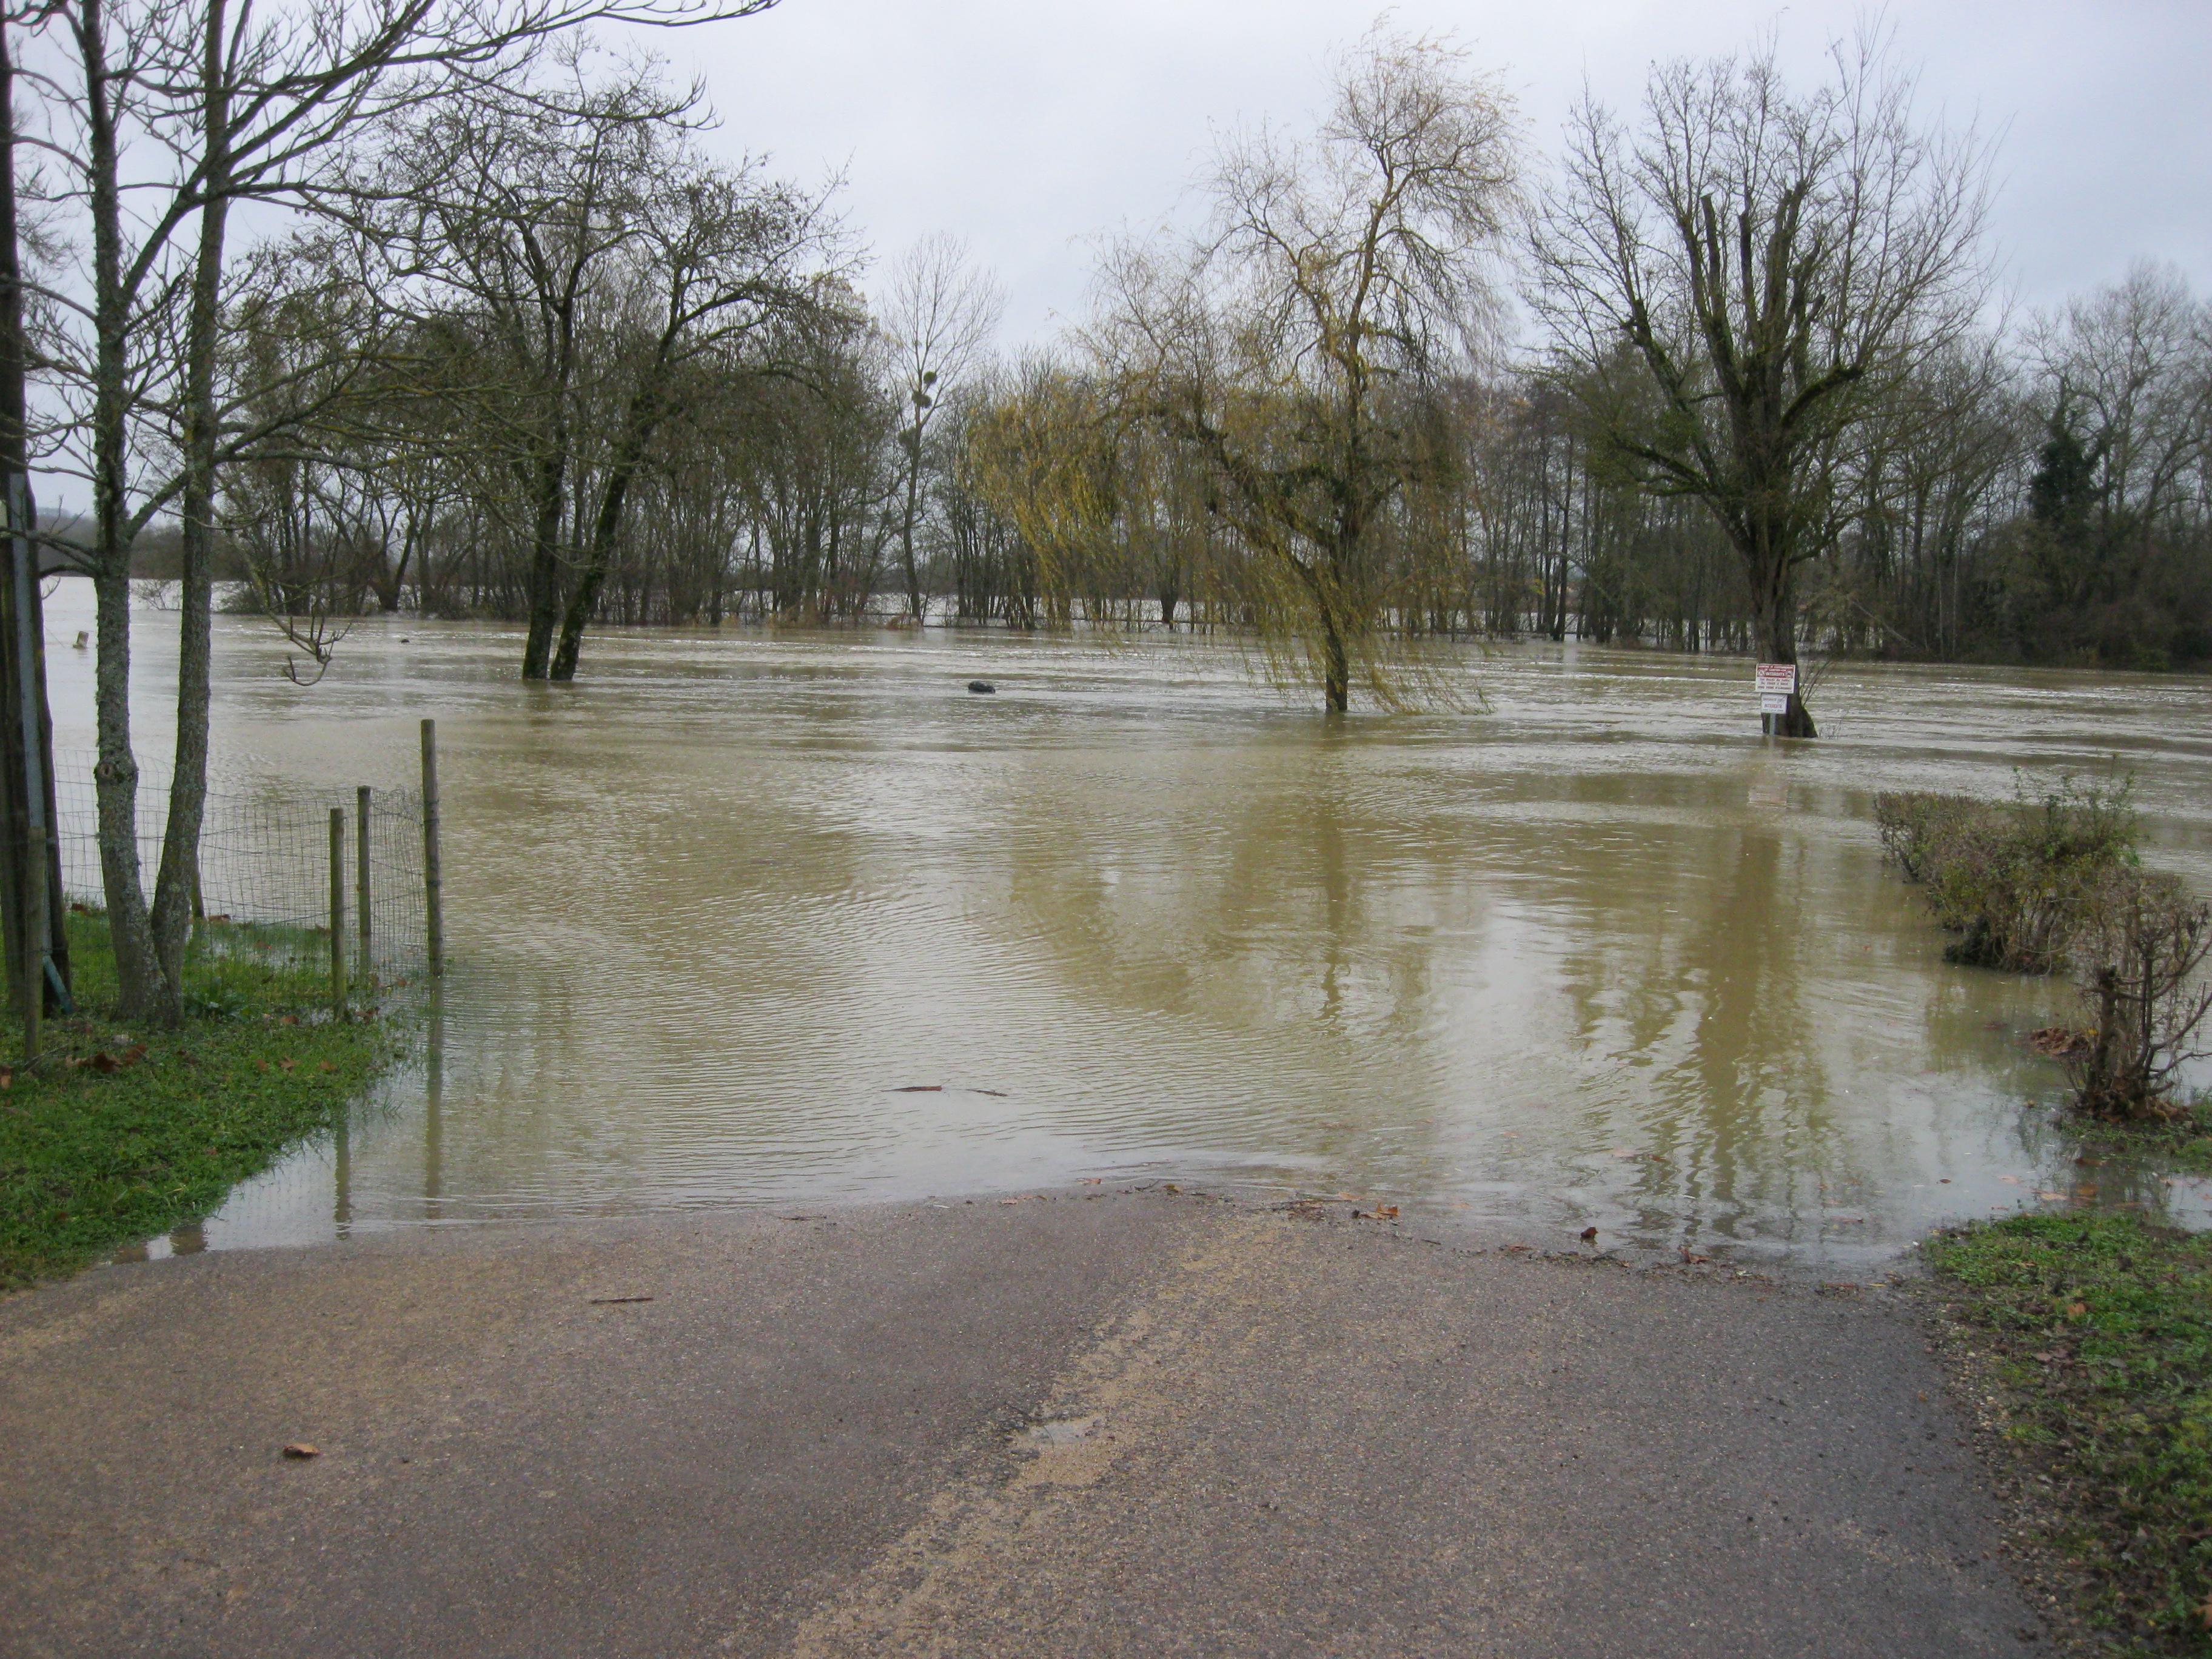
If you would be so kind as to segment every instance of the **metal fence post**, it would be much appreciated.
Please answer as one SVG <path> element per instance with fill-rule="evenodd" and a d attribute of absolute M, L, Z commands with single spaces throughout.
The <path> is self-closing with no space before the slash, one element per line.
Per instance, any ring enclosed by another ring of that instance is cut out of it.
<path fill-rule="evenodd" d="M 345 815 L 343 808 L 332 807 L 329 815 L 331 974 L 333 1014 L 343 1015 L 346 1006 L 346 977 L 344 926 L 345 897 L 344 866 L 345 841 Z"/>
<path fill-rule="evenodd" d="M 428 975 L 434 979 L 442 976 L 444 962 L 440 837 L 440 802 L 437 774 L 435 720 L 426 718 L 421 723 L 424 867 Z"/>

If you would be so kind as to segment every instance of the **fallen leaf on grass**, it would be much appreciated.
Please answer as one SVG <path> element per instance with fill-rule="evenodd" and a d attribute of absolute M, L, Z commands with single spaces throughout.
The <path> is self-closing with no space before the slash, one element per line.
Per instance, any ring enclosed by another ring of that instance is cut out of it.
<path fill-rule="evenodd" d="M 282 1455 L 284 1458 L 301 1460 L 315 1458 L 321 1455 L 319 1449 L 310 1443 L 287 1443 L 282 1449 Z"/>
<path fill-rule="evenodd" d="M 2065 1311 L 2069 1318 L 2076 1319 L 2086 1317 L 2088 1310 L 2085 1304 L 2079 1300 L 2068 1304 Z"/>
<path fill-rule="evenodd" d="M 294 1071 L 296 1066 L 296 1061 L 290 1056 L 280 1057 L 276 1063 L 279 1068 L 287 1072 Z"/>

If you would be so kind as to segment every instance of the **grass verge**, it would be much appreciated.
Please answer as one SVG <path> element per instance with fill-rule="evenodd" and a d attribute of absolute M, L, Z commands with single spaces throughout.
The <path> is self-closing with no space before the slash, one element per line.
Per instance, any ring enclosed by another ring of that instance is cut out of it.
<path fill-rule="evenodd" d="M 259 1172 L 301 1137 L 334 1124 L 397 1052 L 392 1032 L 372 1017 L 335 1022 L 327 1016 L 327 980 L 302 942 L 218 924 L 199 929 L 186 966 L 186 1021 L 172 1031 L 119 1026 L 110 1013 L 116 985 L 104 918 L 72 913 L 69 928 L 80 1017 L 49 1020 L 42 1062 L 34 1073 L 20 1067 L 20 1030 L 0 1058 L 0 1286 L 15 1287 L 75 1270 L 125 1244 L 204 1218 L 237 1182 Z"/>
<path fill-rule="evenodd" d="M 2081 1613 L 2112 1653 L 2212 1656 L 2212 1235 L 2190 1234 L 2110 1213 L 2018 1216 L 1935 1236 L 1925 1249 L 1951 1316 L 1966 1338 L 1979 1378 L 1995 1394 L 2000 1429 L 2026 1459 L 2044 1537 L 2077 1576 Z"/>

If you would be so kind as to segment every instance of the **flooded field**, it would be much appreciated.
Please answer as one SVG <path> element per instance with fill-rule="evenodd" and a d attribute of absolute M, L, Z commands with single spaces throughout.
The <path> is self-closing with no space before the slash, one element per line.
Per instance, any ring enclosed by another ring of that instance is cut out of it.
<path fill-rule="evenodd" d="M 1547 1244 L 1595 1224 L 1607 1242 L 1807 1266 L 1876 1261 L 1942 1218 L 2092 1200 L 2198 1214 L 2203 1195 L 2112 1169 L 2078 1170 L 2051 1115 L 2060 1079 L 2020 1037 L 2066 1010 L 2065 987 L 1951 967 L 1915 897 L 1882 864 L 1870 818 L 1876 790 L 1921 787 L 1994 793 L 2118 765 L 2136 775 L 2151 861 L 2212 890 L 2212 690 L 2201 681 L 1994 671 L 1837 667 L 1814 694 L 1823 741 L 1762 744 L 1745 663 L 1544 645 L 1465 653 L 1466 708 L 1443 715 L 1328 720 L 1247 682 L 1236 655 L 1183 638 L 1099 644 L 961 634 L 603 633 L 574 687 L 521 686 L 514 631 L 406 619 L 356 628 L 320 685 L 296 688 L 259 624 L 218 622 L 216 782 L 233 792 L 412 783 L 418 719 L 441 722 L 453 975 L 425 1051 L 349 1128 L 245 1187 L 190 1244 L 254 1245 L 373 1229 L 738 1203 L 796 1204 L 1004 1192 L 1087 1177 L 1161 1177 L 1382 1199 Z M 71 580 L 49 605 L 58 743 L 89 747 L 88 592 Z M 137 705 L 149 777 L 166 781 L 174 619 L 141 617 Z"/>

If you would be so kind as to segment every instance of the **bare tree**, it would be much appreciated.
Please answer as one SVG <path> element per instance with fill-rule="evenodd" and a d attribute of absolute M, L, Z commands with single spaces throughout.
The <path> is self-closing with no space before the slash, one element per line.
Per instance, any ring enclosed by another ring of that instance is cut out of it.
<path fill-rule="evenodd" d="M 76 401 L 76 466 L 91 488 L 99 649 L 97 676 L 99 843 L 123 1010 L 133 1015 L 173 1018 L 204 794 L 211 586 L 208 565 L 218 471 L 238 449 L 216 402 L 216 370 L 228 277 L 228 211 L 239 201 L 313 209 L 333 180 L 332 159 L 367 126 L 403 107 L 501 76 L 535 43 L 594 18 L 668 25 L 761 10 L 765 0 L 376 0 L 342 6 L 62 0 L 39 19 L 63 61 L 35 82 L 49 125 L 39 140 L 62 187 L 51 205 L 82 221 L 89 267 L 45 295 L 68 320 L 46 366 Z M 128 582 L 132 542 L 156 514 L 179 514 L 184 550 L 177 741 L 160 886 L 150 914 L 143 898 L 136 836 L 137 769 L 130 738 Z"/>
<path fill-rule="evenodd" d="M 776 323 L 816 307 L 842 244 L 825 198 L 759 179 L 757 166 L 726 168 L 678 152 L 649 173 L 636 216 L 639 229 L 611 302 L 619 414 L 600 478 L 590 532 L 563 614 L 550 678 L 574 679 L 582 639 L 614 554 L 630 490 L 663 424 L 684 416 L 687 381 L 775 372 L 780 366 L 746 349 L 774 342 Z"/>
<path fill-rule="evenodd" d="M 878 323 L 890 343 L 910 420 L 899 434 L 904 476 L 900 550 L 910 614 L 917 623 L 923 619 L 926 602 L 915 554 L 915 524 L 921 495 L 924 441 L 938 407 L 985 362 L 1003 307 L 1003 295 L 993 278 L 970 268 L 966 247 L 958 239 L 941 234 L 922 239 L 893 270 Z"/>
<path fill-rule="evenodd" d="M 1856 505 L 1837 485 L 1838 462 L 1868 417 L 1924 364 L 1972 328 L 1990 288 L 1984 240 L 1989 149 L 1976 133 L 1924 126 L 1915 117 L 1913 78 L 1895 68 L 1880 36 L 1832 48 L 1828 81 L 1802 94 L 1784 85 L 1771 40 L 1748 56 L 1656 67 L 1633 132 L 1588 95 L 1571 119 L 1562 174 L 1534 216 L 1534 306 L 1582 372 L 1575 380 L 1595 423 L 1650 490 L 1700 500 L 1721 522 L 1744 566 L 1765 653 L 1773 661 L 1796 661 L 1798 568 L 1832 547 Z M 1802 698 L 1794 697 L 1780 724 L 1784 735 L 1815 735 Z M 1640 418 L 1646 389 L 1657 391 L 1660 418 Z"/>
<path fill-rule="evenodd" d="M 1246 606 L 1277 666 L 1316 678 L 1329 710 L 1347 709 L 1355 675 L 1385 702 L 1395 700 L 1376 629 L 1385 607 L 1373 542 L 1377 527 L 1408 485 L 1443 462 L 1418 408 L 1480 349 L 1497 313 L 1496 256 L 1516 204 L 1517 135 L 1513 104 L 1496 81 L 1469 69 L 1463 52 L 1437 38 L 1397 35 L 1379 24 L 1337 64 L 1331 110 L 1310 141 L 1261 130 L 1227 143 L 1215 167 L 1210 234 L 1192 246 L 1121 246 L 1102 271 L 1102 312 L 1087 340 L 1126 409 L 1161 425 L 1207 460 L 1218 507 L 1248 550 Z"/>

